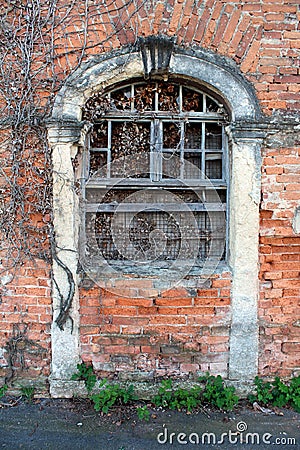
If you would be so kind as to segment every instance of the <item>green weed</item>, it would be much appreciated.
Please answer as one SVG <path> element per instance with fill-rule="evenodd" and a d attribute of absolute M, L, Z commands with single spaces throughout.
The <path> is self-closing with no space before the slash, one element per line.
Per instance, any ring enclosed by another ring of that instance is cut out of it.
<path fill-rule="evenodd" d="M 226 386 L 221 376 L 213 376 L 208 374 L 199 378 L 200 382 L 205 384 L 204 389 L 201 394 L 204 403 L 210 404 L 222 410 L 232 410 L 237 403 L 239 399 L 235 392 L 235 388 Z"/>
<path fill-rule="evenodd" d="M 5 383 L 1 388 L 0 386 L 0 398 L 2 398 L 5 394 L 8 389 L 8 387 Z"/>
<path fill-rule="evenodd" d="M 85 386 L 89 394 L 91 392 L 95 385 L 97 380 L 96 376 L 93 371 L 93 367 L 91 366 L 87 366 L 84 362 L 82 363 L 77 365 L 77 368 L 78 372 L 72 375 L 71 380 L 72 380 L 84 381 Z"/>
<path fill-rule="evenodd" d="M 145 404 L 143 407 L 138 407 L 137 410 L 137 414 L 139 419 L 142 420 L 149 421 L 150 417 L 150 412 Z"/>
<path fill-rule="evenodd" d="M 20 390 L 23 398 L 27 400 L 30 404 L 32 402 L 35 390 L 35 387 L 29 386 L 20 386 Z"/>
<path fill-rule="evenodd" d="M 157 407 L 161 407 L 179 411 L 184 410 L 191 412 L 202 404 L 206 404 L 214 406 L 222 410 L 232 410 L 239 400 L 234 387 L 226 386 L 224 381 L 220 375 L 216 376 L 211 376 L 208 372 L 205 376 L 199 377 L 199 384 L 191 388 L 174 388 L 172 380 L 168 379 L 162 381 L 157 393 L 152 399 L 152 403 Z M 83 380 L 95 410 L 107 413 L 111 407 L 117 404 L 122 405 L 135 401 L 137 398 L 134 393 L 133 384 L 127 388 L 123 388 L 118 384 L 109 384 L 106 379 L 102 380 L 99 387 L 100 391 L 92 395 L 90 394 L 98 380 L 91 366 L 82 363 L 77 365 L 78 372 L 72 375 L 72 380 Z M 300 413 L 300 376 L 292 378 L 289 382 L 284 382 L 278 377 L 272 382 L 262 380 L 258 377 L 255 378 L 256 394 L 248 395 L 248 400 L 252 403 L 256 401 L 266 405 L 271 404 L 278 407 L 291 406 Z M 137 407 L 137 414 L 140 420 L 149 420 L 150 414 L 147 406 Z M 30 387 L 21 387 L 22 395 L 30 401 L 34 393 L 34 388 Z M 7 389 L 6 384 L 0 390 L 0 397 L 4 395 Z"/>
<path fill-rule="evenodd" d="M 289 385 L 289 394 L 290 398 L 289 401 L 294 410 L 300 413 L 300 376 L 291 379 Z"/>
<path fill-rule="evenodd" d="M 174 390 L 171 379 L 161 381 L 161 386 L 159 387 L 158 394 L 153 397 L 152 401 L 156 407 L 160 406 L 174 410 L 179 410 L 185 409 L 190 412 L 198 406 L 200 405 L 201 401 L 200 395 L 201 391 L 201 386 L 196 386 L 190 389 L 178 388 Z"/>
<path fill-rule="evenodd" d="M 90 397 L 94 404 L 94 409 L 97 411 L 101 411 L 107 414 L 110 408 L 116 404 L 127 404 L 137 399 L 134 394 L 134 389 L 132 384 L 127 388 L 122 388 L 117 384 L 109 384 L 105 378 L 100 385 L 100 391 Z"/>
<path fill-rule="evenodd" d="M 256 386 L 256 394 L 252 394 L 248 396 L 248 400 L 252 403 L 256 401 L 264 405 L 271 405 L 279 407 L 283 407 L 289 405 L 293 407 L 297 412 L 300 412 L 300 376 L 292 378 L 289 382 L 284 382 L 278 377 L 276 377 L 273 382 L 265 381 L 256 376 L 254 381 Z"/>

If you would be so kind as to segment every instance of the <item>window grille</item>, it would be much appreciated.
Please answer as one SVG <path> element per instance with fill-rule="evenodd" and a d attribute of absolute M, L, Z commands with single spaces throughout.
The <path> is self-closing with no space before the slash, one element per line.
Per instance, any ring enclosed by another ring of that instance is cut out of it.
<path fill-rule="evenodd" d="M 92 122 L 93 126 L 85 156 L 83 171 L 83 192 L 85 200 L 85 222 L 86 250 L 89 255 L 101 255 L 105 260 L 120 261 L 170 261 L 180 258 L 186 258 L 196 246 L 196 261 L 203 262 L 207 257 L 225 258 L 226 224 L 225 220 L 227 191 L 226 169 L 227 161 L 227 143 L 224 128 L 226 117 L 225 109 L 218 100 L 199 90 L 175 83 L 142 83 L 138 82 L 106 93 L 97 93 L 87 101 L 82 117 Z M 191 215 L 193 224 L 189 230 Z"/>

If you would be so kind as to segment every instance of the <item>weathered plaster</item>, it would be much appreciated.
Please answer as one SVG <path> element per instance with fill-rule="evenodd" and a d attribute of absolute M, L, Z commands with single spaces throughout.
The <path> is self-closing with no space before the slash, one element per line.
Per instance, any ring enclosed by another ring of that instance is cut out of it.
<path fill-rule="evenodd" d="M 76 364 L 80 361 L 79 342 L 79 299 L 76 279 L 77 275 L 78 253 L 78 243 L 79 211 L 78 198 L 74 190 L 74 173 L 71 161 L 74 143 L 78 140 L 80 129 L 66 124 L 65 126 L 57 127 L 53 126 L 49 128 L 49 142 L 52 148 L 53 176 L 53 208 L 56 251 L 58 258 L 69 268 L 75 281 L 75 294 L 72 300 L 72 305 L 70 313 L 72 320 L 68 320 L 63 330 L 60 329 L 55 321 L 59 313 L 61 300 L 60 295 L 66 297 L 68 288 L 67 275 L 54 259 L 53 263 L 53 321 L 51 330 L 52 350 L 50 392 L 53 396 L 57 396 L 56 387 L 56 380 L 68 380 L 76 369 Z"/>
<path fill-rule="evenodd" d="M 295 234 L 300 234 L 300 206 L 295 209 L 293 221 L 293 230 Z"/>
<path fill-rule="evenodd" d="M 246 139 L 243 135 L 242 130 L 235 131 L 231 129 L 231 150 L 232 151 L 230 193 L 229 226 L 229 259 L 233 272 L 232 298 L 231 302 L 232 316 L 230 344 L 229 378 L 233 380 L 252 380 L 257 373 L 258 363 L 258 326 L 257 313 L 258 291 L 258 247 L 259 225 L 259 202 L 260 182 L 258 173 L 260 173 L 260 159 L 258 155 L 262 141 L 260 132 L 253 131 L 251 136 L 245 131 Z"/>

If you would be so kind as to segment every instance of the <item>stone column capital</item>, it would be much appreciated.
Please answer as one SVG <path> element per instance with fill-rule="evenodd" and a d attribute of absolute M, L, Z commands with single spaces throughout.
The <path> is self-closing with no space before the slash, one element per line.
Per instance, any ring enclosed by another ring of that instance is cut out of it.
<path fill-rule="evenodd" d="M 244 122 L 240 123 L 233 123 L 226 127 L 226 131 L 229 137 L 229 140 L 237 144 L 255 142 L 261 145 L 264 139 L 266 138 L 268 129 L 266 124 L 262 122 L 258 123 L 259 122 Z"/>
<path fill-rule="evenodd" d="M 82 135 L 82 131 L 86 126 L 85 122 L 71 121 L 67 121 L 48 121 L 46 125 L 48 130 L 48 138 L 50 145 L 55 146 L 53 145 L 68 144 L 79 144 L 81 140 Z"/>

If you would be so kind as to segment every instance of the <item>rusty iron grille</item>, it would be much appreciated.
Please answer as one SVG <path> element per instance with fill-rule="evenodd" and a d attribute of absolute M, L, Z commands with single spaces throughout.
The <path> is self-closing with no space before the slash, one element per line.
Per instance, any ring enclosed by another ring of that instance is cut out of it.
<path fill-rule="evenodd" d="M 184 259 L 188 258 L 192 253 L 196 245 L 198 249 L 197 259 L 204 260 L 209 256 L 218 257 L 223 252 L 225 231 L 223 220 L 219 213 L 210 214 L 203 212 L 194 213 L 195 226 L 186 223 L 186 218 L 184 214 L 173 215 L 169 213 L 158 211 L 137 213 L 133 215 L 124 213 L 116 216 L 112 213 L 96 213 L 95 217 L 88 216 L 87 223 L 88 242 L 93 243 L 90 250 L 95 256 L 101 256 L 107 260 L 134 261 L 156 260 L 160 261 L 177 260 L 182 254 Z M 112 220 L 118 222 L 112 227 Z"/>

